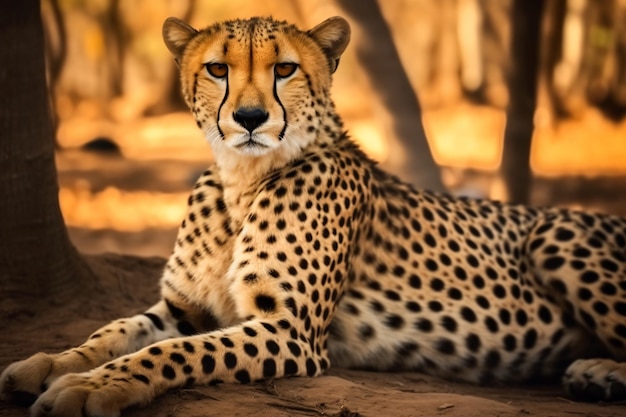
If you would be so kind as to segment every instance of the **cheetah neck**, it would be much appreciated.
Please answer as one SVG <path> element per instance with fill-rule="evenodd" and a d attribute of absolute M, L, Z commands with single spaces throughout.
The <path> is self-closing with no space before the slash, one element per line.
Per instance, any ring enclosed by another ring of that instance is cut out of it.
<path fill-rule="evenodd" d="M 266 155 L 256 156 L 242 155 L 228 147 L 213 148 L 214 155 L 220 178 L 224 186 L 225 190 L 232 189 L 240 192 L 244 192 L 257 184 L 271 172 L 281 168 L 285 166 L 307 151 L 308 148 L 324 143 L 329 143 L 334 140 L 327 133 L 320 133 L 316 139 L 302 146 L 283 146 Z"/>

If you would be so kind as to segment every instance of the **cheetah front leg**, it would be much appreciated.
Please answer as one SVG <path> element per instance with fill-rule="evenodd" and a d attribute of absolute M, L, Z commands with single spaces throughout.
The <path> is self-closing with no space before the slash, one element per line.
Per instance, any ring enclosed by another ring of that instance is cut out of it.
<path fill-rule="evenodd" d="M 56 380 L 65 374 L 87 371 L 118 357 L 138 350 L 143 347 L 158 341 L 191 333 L 195 327 L 202 326 L 201 314 L 197 312 L 185 311 L 175 306 L 170 300 L 162 300 L 142 314 L 114 321 L 94 332 L 82 345 L 57 354 L 37 353 L 29 358 L 12 364 L 6 368 L 0 377 L 0 393 L 3 398 L 26 405 L 30 404 Z"/>
<path fill-rule="evenodd" d="M 204 384 L 223 382 L 248 383 L 266 378 L 289 376 L 317 375 L 328 366 L 328 359 L 315 353 L 314 346 L 304 339 L 286 318 L 259 321 L 251 321 L 226 329 L 206 334 L 163 341 L 147 347 L 136 353 L 119 358 L 105 365 L 85 373 L 67 375 L 56 381 L 47 392 L 40 396 L 32 408 L 32 416 L 89 416 L 108 417 L 119 416 L 121 410 L 135 404 L 144 404 L 171 388 L 193 383 Z"/>

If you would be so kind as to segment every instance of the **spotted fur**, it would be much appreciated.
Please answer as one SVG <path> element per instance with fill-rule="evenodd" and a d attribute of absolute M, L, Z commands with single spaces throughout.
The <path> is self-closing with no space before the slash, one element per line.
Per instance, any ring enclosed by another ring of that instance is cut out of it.
<path fill-rule="evenodd" d="M 180 67 L 183 95 L 214 152 L 216 163 L 200 176 L 188 201 L 188 210 L 162 278 L 162 300 L 143 314 L 113 322 L 94 333 L 80 346 L 58 354 L 39 354 L 7 367 L 0 379 L 1 392 L 8 397 L 26 393 L 38 398 L 31 409 L 34 416 L 116 416 L 128 405 L 145 403 L 169 389 L 187 384 L 244 383 L 287 376 L 316 376 L 332 365 L 379 370 L 414 370 L 475 383 L 532 381 L 563 376 L 566 388 L 575 399 L 608 400 L 626 399 L 626 365 L 614 361 L 626 358 L 625 220 L 617 217 L 555 209 L 537 209 L 480 200 L 461 199 L 418 190 L 379 169 L 345 134 L 329 94 L 332 75 L 349 40 L 349 27 L 342 18 L 331 18 L 306 33 L 285 22 L 257 18 L 218 23 L 199 32 L 175 18 L 165 21 L 163 38 Z"/>

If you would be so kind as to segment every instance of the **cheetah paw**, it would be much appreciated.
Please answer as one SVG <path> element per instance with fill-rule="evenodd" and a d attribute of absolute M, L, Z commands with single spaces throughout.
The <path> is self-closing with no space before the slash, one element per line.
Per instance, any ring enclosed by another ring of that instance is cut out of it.
<path fill-rule="evenodd" d="M 11 364 L 4 370 L 0 376 L 0 399 L 7 400 L 25 406 L 32 404 L 40 393 L 46 389 L 46 385 L 50 381 L 51 375 L 54 365 L 54 356 L 43 353 L 38 353 L 27 359 Z"/>
<path fill-rule="evenodd" d="M 104 381 L 96 371 L 74 374 L 67 374 L 57 379 L 36 401 L 31 408 L 31 417 L 119 417 L 122 409 L 134 404 L 147 402 L 151 397 L 150 392 L 138 390 L 131 380 L 125 377 L 113 378 L 109 381 Z"/>
<path fill-rule="evenodd" d="M 573 399 L 583 401 L 613 401 L 626 400 L 626 363 L 620 363 L 607 359 L 584 359 L 582 360 L 577 360 L 568 367 L 563 378 L 563 384 L 567 392 Z"/>

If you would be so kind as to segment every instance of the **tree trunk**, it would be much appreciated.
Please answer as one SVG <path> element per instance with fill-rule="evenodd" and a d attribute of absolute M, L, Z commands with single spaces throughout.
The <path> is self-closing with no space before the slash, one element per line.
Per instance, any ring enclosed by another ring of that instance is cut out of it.
<path fill-rule="evenodd" d="M 531 144 L 534 127 L 533 118 L 536 105 L 541 23 L 543 0 L 514 0 L 511 11 L 512 25 L 511 48 L 511 67 L 508 80 L 509 96 L 509 102 L 506 113 L 507 119 L 504 136 L 504 146 L 501 165 L 501 171 L 508 195 L 508 201 L 525 204 L 529 202 L 532 175 L 530 167 L 530 156 Z"/>
<path fill-rule="evenodd" d="M 338 0 L 339 5 L 362 27 L 362 36 L 357 45 L 357 54 L 371 81 L 382 99 L 384 106 L 393 118 L 394 130 L 401 146 L 394 146 L 393 141 L 390 147 L 391 158 L 402 156 L 403 161 L 401 165 L 391 167 L 397 174 L 419 187 L 435 191 L 445 191 L 441 178 L 439 168 L 432 157 L 421 118 L 422 114 L 420 104 L 403 67 L 389 28 L 385 21 L 377 2 L 373 0 L 362 1 Z"/>
<path fill-rule="evenodd" d="M 81 285 L 90 282 L 91 273 L 85 262 L 70 242 L 59 207 L 57 177 L 54 156 L 54 144 L 45 74 L 44 47 L 39 0 L 24 0 L 16 2 L 0 2 L 0 111 L 0 301 L 0 320 L 19 313 L 32 312 L 45 305 L 65 303 L 78 293 Z"/>

